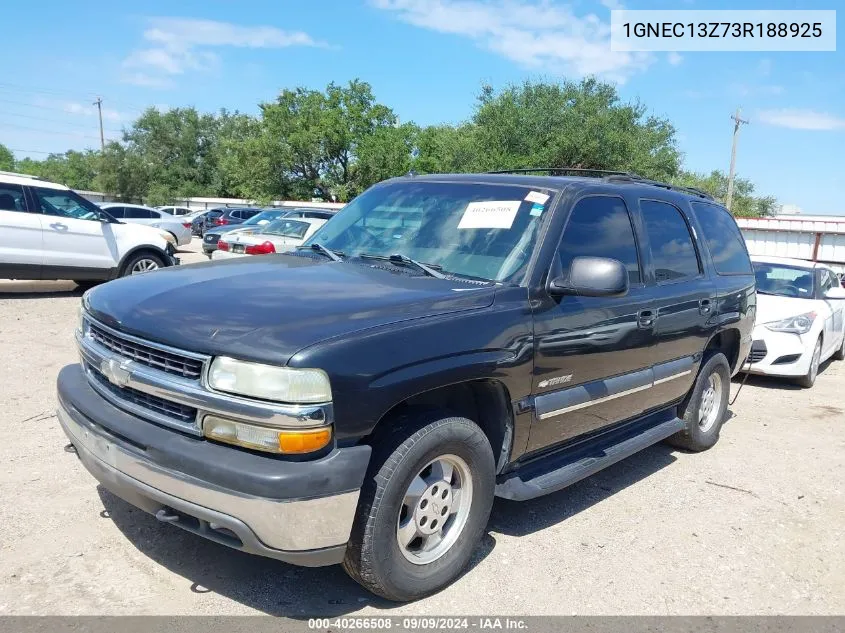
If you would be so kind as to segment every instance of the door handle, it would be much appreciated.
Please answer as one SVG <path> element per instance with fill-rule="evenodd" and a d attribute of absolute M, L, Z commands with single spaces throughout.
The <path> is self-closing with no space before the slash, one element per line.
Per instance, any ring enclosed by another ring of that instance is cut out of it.
<path fill-rule="evenodd" d="M 639 328 L 644 329 L 652 328 L 657 317 L 656 311 L 649 309 L 645 309 L 641 310 L 637 313 L 637 323 Z"/>
<path fill-rule="evenodd" d="M 710 314 L 711 310 L 711 299 L 700 299 L 699 302 L 699 311 L 701 315 L 706 315 Z"/>
<path fill-rule="evenodd" d="M 59 222 L 55 222 L 51 224 L 50 223 L 50 227 L 56 230 L 60 230 L 61 231 L 67 230 L 68 226 L 64 224 Z"/>

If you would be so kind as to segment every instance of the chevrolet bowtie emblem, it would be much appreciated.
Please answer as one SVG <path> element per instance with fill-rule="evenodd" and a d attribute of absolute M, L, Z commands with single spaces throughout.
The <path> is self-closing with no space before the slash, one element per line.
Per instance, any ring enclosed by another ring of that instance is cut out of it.
<path fill-rule="evenodd" d="M 119 387 L 124 387 L 128 384 L 131 372 L 129 367 L 129 363 L 122 363 L 113 359 L 110 359 L 101 361 L 100 368 L 101 373 L 113 384 Z"/>

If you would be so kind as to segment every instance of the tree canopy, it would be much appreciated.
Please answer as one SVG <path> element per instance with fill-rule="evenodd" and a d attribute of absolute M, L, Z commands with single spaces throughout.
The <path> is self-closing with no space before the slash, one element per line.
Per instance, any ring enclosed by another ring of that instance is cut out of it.
<path fill-rule="evenodd" d="M 704 176 L 683 170 L 675 129 L 669 120 L 651 114 L 642 102 L 624 102 L 613 85 L 590 78 L 577 82 L 526 82 L 499 89 L 483 85 L 470 118 L 462 123 L 421 127 L 411 122 L 401 123 L 392 109 L 377 100 L 369 84 L 356 79 L 343 86 L 331 82 L 324 90 L 300 88 L 282 90 L 275 100 L 260 104 L 257 116 L 236 112 L 201 113 L 190 107 L 162 111 L 151 107 L 124 130 L 122 141 L 109 143 L 104 150 L 52 154 L 43 160 L 17 160 L 0 145 L 0 165 L 62 182 L 74 188 L 102 190 L 125 199 L 140 199 L 155 205 L 190 196 L 238 197 L 262 201 L 280 198 L 349 200 L 372 184 L 413 170 L 418 173 L 472 172 L 533 167 L 574 167 L 631 171 L 646 177 L 702 188 L 724 201 L 728 179 L 718 170 Z M 735 180 L 734 211 L 741 216 L 772 213 L 775 200 L 770 197 L 755 197 L 752 182 L 739 178 Z"/>

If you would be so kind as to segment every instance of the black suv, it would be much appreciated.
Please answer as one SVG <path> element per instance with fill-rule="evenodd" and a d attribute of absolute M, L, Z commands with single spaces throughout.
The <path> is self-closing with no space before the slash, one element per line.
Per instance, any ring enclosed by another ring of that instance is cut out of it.
<path fill-rule="evenodd" d="M 755 281 L 744 242 L 731 214 L 707 195 L 624 174 L 553 170 L 548 177 L 528 173 L 412 176 L 382 182 L 357 197 L 293 253 L 179 267 L 107 283 L 85 294 L 77 339 L 83 362 L 63 368 L 58 378 L 58 418 L 82 462 L 106 488 L 161 520 L 242 551 L 309 566 L 341 563 L 354 580 L 389 600 L 413 600 L 444 587 L 463 570 L 485 531 L 494 496 L 521 501 L 557 491 L 662 439 L 695 452 L 715 445 L 726 413 L 730 382 L 749 352 L 755 309 Z"/>

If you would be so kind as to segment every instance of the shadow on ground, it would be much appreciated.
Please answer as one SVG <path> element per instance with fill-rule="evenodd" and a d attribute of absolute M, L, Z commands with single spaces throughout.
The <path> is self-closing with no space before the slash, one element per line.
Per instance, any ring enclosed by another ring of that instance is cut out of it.
<path fill-rule="evenodd" d="M 339 566 L 319 568 L 302 568 L 232 550 L 171 526 L 161 524 L 153 517 L 133 507 L 103 488 L 98 488 L 105 511 L 100 516 L 111 521 L 140 552 L 186 580 L 185 592 L 203 593 L 214 592 L 263 613 L 299 618 L 316 615 L 329 616 L 348 614 L 367 606 L 389 610 L 397 605 L 374 596 L 349 579 Z M 495 549 L 495 533 L 524 536 L 561 522 L 656 472 L 675 461 L 672 447 L 659 443 L 561 492 L 523 503 L 496 500 L 488 527 L 494 534 L 487 534 L 477 548 L 465 573 L 469 573 Z"/>
<path fill-rule="evenodd" d="M 782 377 L 753 374 L 749 374 L 745 382 L 746 385 L 772 389 L 793 391 L 805 389 L 793 381 L 794 379 L 790 377 Z M 834 361 L 831 357 L 819 365 L 818 375 L 821 376 Z M 737 388 L 743 379 L 744 374 L 739 373 L 733 378 L 732 382 Z"/>

